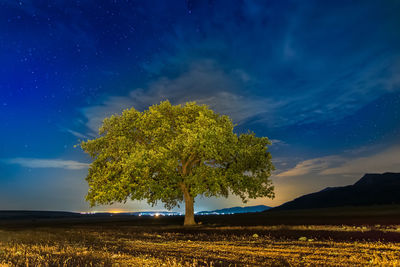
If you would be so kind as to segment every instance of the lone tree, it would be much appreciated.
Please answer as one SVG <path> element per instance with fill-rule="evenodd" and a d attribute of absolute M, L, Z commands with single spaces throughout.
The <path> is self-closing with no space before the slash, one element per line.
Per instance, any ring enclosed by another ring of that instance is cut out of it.
<path fill-rule="evenodd" d="M 194 225 L 194 200 L 197 195 L 227 197 L 229 193 L 240 196 L 245 203 L 249 198 L 266 197 L 274 198 L 273 187 L 269 177 L 273 168 L 270 154 L 267 150 L 268 138 L 264 137 L 259 138 L 253 133 L 236 135 L 233 131 L 234 125 L 229 117 L 215 113 L 205 105 L 198 105 L 194 102 L 173 106 L 168 100 L 152 106 L 141 113 L 133 108 L 123 111 L 122 115 L 114 115 L 105 119 L 99 131 L 100 137 L 79 144 L 93 159 L 86 179 L 89 185 L 89 191 L 86 198 L 92 206 L 99 204 L 111 204 L 115 202 L 124 202 L 129 199 L 136 200 L 145 200 L 154 206 L 159 200 L 169 209 L 179 205 L 181 201 L 185 200 L 185 216 L 184 225 Z"/>

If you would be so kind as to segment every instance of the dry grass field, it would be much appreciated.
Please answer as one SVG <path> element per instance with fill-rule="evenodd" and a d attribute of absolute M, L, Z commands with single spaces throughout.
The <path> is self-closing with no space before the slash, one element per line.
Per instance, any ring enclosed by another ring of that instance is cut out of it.
<path fill-rule="evenodd" d="M 213 218 L 217 221 L 224 217 L 199 217 L 204 223 L 198 227 L 186 228 L 179 225 L 182 218 L 149 218 L 137 219 L 115 218 L 100 218 L 82 221 L 75 219 L 71 221 L 63 219 L 0 224 L 0 266 L 6 266 L 317 266 L 376 266 L 400 266 L 400 224 L 377 224 L 352 225 L 348 224 L 338 225 L 323 224 L 317 225 L 283 224 L 256 226 L 243 226 L 212 224 Z M 232 220 L 232 216 L 227 218 Z"/>

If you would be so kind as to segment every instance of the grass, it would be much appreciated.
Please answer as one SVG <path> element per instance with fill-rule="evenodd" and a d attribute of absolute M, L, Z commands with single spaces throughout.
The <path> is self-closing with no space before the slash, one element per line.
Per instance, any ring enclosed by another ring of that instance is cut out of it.
<path fill-rule="evenodd" d="M 400 224 L 388 224 L 383 216 L 379 225 L 370 223 L 378 221 L 375 216 L 370 222 L 364 217 L 364 224 L 329 224 L 304 224 L 286 223 L 289 217 L 295 221 L 301 212 L 293 212 L 292 216 L 275 213 L 271 215 L 259 214 L 259 225 L 234 225 L 239 221 L 229 223 L 230 216 L 226 217 L 220 216 L 199 217 L 203 225 L 189 228 L 180 226 L 182 218 L 177 217 L 165 218 L 143 218 L 121 217 L 85 219 L 69 221 L 65 218 L 59 220 L 53 219 L 39 221 L 1 222 L 0 227 L 0 266 L 300 266 L 364 266 L 369 265 L 400 266 Z M 253 216 L 242 215 L 235 218 L 245 221 Z M 224 218 L 225 224 L 215 224 Z M 265 218 L 277 223 L 271 225 Z M 321 211 L 313 213 L 312 218 Z"/>

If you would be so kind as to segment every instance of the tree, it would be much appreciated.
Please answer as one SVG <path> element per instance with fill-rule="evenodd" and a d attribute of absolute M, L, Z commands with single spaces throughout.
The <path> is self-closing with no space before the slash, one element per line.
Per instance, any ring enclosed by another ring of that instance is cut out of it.
<path fill-rule="evenodd" d="M 89 191 L 86 198 L 92 206 L 99 204 L 110 204 L 114 202 L 124 202 L 128 200 L 146 200 L 150 204 L 154 205 L 159 201 L 163 202 L 166 208 L 171 209 L 184 200 L 185 204 L 185 216 L 184 225 L 194 225 L 194 198 L 200 194 L 207 197 L 216 196 L 227 197 L 229 193 L 239 196 L 245 203 L 249 198 L 266 197 L 274 197 L 273 187 L 269 177 L 274 167 L 271 162 L 271 154 L 267 152 L 268 138 L 264 137 L 260 138 L 251 133 L 237 135 L 233 132 L 234 126 L 229 117 L 215 113 L 205 105 L 198 105 L 194 102 L 172 106 L 168 100 L 156 105 L 150 106 L 148 110 L 140 112 L 132 108 L 123 111 L 122 115 L 114 115 L 104 120 L 99 132 L 100 137 L 80 143 L 80 147 L 93 158 L 86 179 L 89 185 Z"/>

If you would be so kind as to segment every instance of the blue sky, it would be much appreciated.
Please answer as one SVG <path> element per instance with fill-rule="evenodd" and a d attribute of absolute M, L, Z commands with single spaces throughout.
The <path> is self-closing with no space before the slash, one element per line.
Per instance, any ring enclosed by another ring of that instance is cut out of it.
<path fill-rule="evenodd" d="M 400 34 L 400 1 L 211 1 L 120 1 L 26 1 L 2 0 L 0 7 L 0 93 L 0 209 L 25 209 L 90 210 L 84 199 L 87 189 L 85 178 L 90 160 L 82 151 L 74 147 L 79 141 L 94 138 L 103 118 L 131 107 L 142 110 L 165 99 L 177 104 L 192 101 L 207 104 L 216 111 L 231 116 L 237 125 L 237 133 L 250 129 L 260 136 L 267 136 L 273 141 L 270 150 L 277 169 L 272 178 L 276 187 L 276 199 L 255 199 L 248 204 L 277 205 L 300 195 L 332 186 L 352 184 L 366 172 L 400 171 Z M 197 210 L 241 205 L 239 198 L 215 199 L 199 198 L 196 203 Z M 121 209 L 128 210 L 150 209 L 144 202 L 129 202 L 124 205 L 96 207 L 91 210 Z"/>

